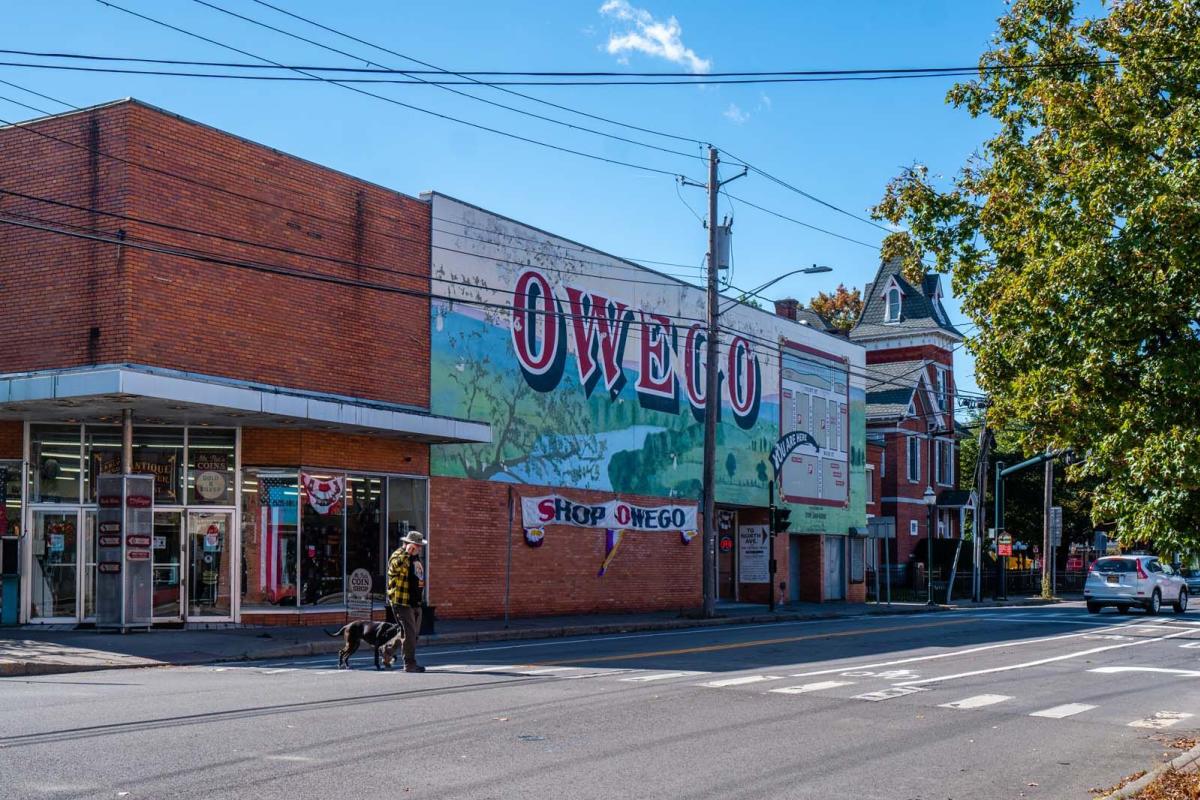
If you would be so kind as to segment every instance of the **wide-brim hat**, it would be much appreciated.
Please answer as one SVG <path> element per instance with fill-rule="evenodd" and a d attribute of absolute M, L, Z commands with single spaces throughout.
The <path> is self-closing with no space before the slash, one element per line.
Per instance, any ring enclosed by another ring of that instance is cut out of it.
<path fill-rule="evenodd" d="M 403 537 L 402 541 L 407 544 L 411 543 L 420 546 L 424 546 L 426 543 L 424 536 L 420 531 L 411 530 Z"/>

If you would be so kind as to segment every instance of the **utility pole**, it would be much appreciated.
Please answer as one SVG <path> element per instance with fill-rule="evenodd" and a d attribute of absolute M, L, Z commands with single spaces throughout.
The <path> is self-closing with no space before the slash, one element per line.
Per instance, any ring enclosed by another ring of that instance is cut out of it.
<path fill-rule="evenodd" d="M 1046 460 L 1044 467 L 1044 502 L 1043 525 L 1042 566 L 1041 596 L 1046 599 L 1052 598 L 1051 575 L 1051 525 L 1053 481 L 1054 469 L 1052 460 Z"/>
<path fill-rule="evenodd" d="M 710 618 L 715 616 L 717 577 L 717 538 L 715 510 L 716 443 L 717 423 L 720 408 L 719 383 L 719 259 L 718 195 L 722 185 L 746 174 L 747 170 L 723 182 L 718 177 L 719 154 L 716 147 L 708 145 L 708 181 L 703 186 L 708 192 L 708 242 L 706 372 L 702 492 L 703 542 L 704 559 L 703 568 L 703 617 Z M 699 185 L 684 179 L 685 185 Z"/>
<path fill-rule="evenodd" d="M 983 552 L 983 541 L 987 535 L 986 516 L 986 501 L 987 477 L 990 443 L 985 410 L 980 429 L 976 470 L 976 480 L 978 495 L 974 516 L 974 525 L 975 531 L 973 553 L 973 588 L 972 597 L 974 602 L 982 602 L 982 580 L 981 564 Z"/>

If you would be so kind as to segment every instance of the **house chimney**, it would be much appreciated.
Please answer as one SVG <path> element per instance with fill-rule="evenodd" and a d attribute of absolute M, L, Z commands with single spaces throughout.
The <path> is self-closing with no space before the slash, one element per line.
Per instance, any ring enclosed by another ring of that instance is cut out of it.
<path fill-rule="evenodd" d="M 799 301 L 791 298 L 788 298 L 775 301 L 775 313 L 779 316 L 793 320 L 797 319 L 798 313 Z"/>

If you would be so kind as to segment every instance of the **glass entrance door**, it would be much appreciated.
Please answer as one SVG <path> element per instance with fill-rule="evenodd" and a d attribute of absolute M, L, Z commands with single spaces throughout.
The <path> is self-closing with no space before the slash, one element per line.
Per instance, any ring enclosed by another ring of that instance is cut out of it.
<path fill-rule="evenodd" d="M 182 511 L 156 511 L 154 515 L 152 572 L 153 576 L 153 589 L 152 614 L 155 621 L 177 621 L 181 618 L 183 579 L 180 562 L 183 557 L 182 537 L 183 515 Z"/>
<path fill-rule="evenodd" d="M 221 511 L 217 512 L 190 512 L 187 517 L 187 614 L 189 618 L 230 618 L 232 613 L 231 536 L 233 512 Z"/>
<path fill-rule="evenodd" d="M 33 511 L 32 562 L 30 586 L 30 616 L 34 619 L 51 619 L 76 620 L 79 612 L 77 601 L 79 597 L 79 512 L 74 509 L 68 511 Z"/>

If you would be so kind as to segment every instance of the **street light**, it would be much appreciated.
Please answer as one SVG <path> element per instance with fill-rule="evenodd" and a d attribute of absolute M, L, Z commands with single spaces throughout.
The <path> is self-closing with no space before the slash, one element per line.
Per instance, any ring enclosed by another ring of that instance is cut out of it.
<path fill-rule="evenodd" d="M 798 274 L 816 274 L 820 273 L 831 272 L 832 268 L 828 266 L 813 264 L 812 267 L 796 269 L 778 276 L 751 291 L 743 292 L 740 297 L 729 301 L 729 302 L 724 308 L 720 309 L 721 313 L 734 305 L 752 297 L 760 297 L 758 293 L 785 278 Z"/>
<path fill-rule="evenodd" d="M 934 512 L 934 508 L 936 501 L 936 496 L 931 486 L 927 486 L 923 498 L 928 510 L 927 549 L 927 574 L 928 594 L 927 605 L 934 606 L 932 580 L 933 558 Z"/>

